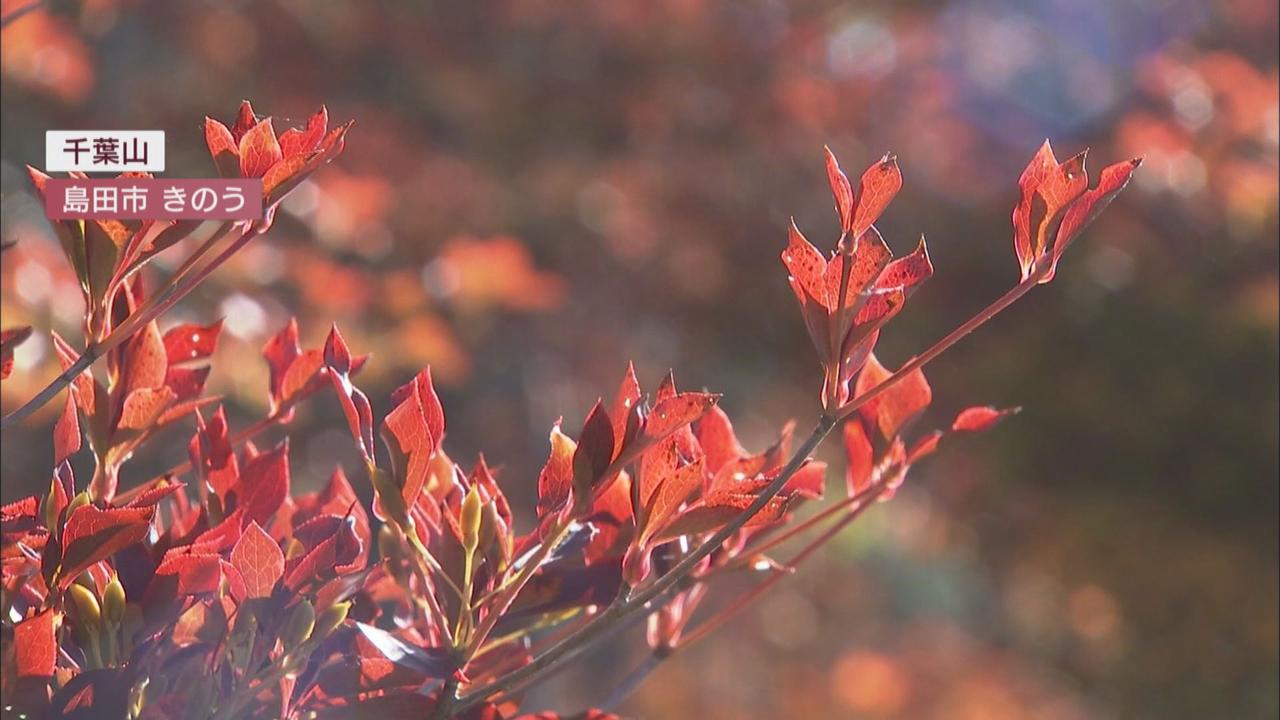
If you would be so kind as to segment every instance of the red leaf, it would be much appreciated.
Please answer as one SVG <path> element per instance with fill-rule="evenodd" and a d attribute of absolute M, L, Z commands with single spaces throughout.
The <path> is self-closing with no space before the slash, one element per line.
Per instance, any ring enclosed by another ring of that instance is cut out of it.
<path fill-rule="evenodd" d="M 349 348 L 337 327 L 333 325 L 326 339 L 324 350 L 324 362 L 325 366 L 339 373 L 345 374 L 351 372 L 352 358 Z"/>
<path fill-rule="evenodd" d="M 789 273 L 789 278 L 793 289 L 802 305 L 811 302 L 816 302 L 828 308 L 826 284 L 824 278 L 827 271 L 827 263 L 820 252 L 806 239 L 792 220 L 789 229 L 789 242 L 781 257 Z"/>
<path fill-rule="evenodd" d="M 221 556 L 217 553 L 201 551 L 193 551 L 188 547 L 174 549 L 167 552 L 155 572 L 156 581 L 160 581 L 167 576 L 174 576 L 176 580 L 176 592 L 180 595 L 192 595 L 218 592 L 223 577 Z"/>
<path fill-rule="evenodd" d="M 14 350 L 31 335 L 33 329 L 29 326 L 9 328 L 0 331 L 0 379 L 6 379 L 12 374 Z"/>
<path fill-rule="evenodd" d="M 675 517 L 669 525 L 657 533 L 654 542 L 661 543 L 686 535 L 697 535 L 717 530 L 730 522 L 749 507 L 757 498 L 756 493 L 729 489 L 714 491 Z M 788 497 L 779 495 L 770 499 L 766 505 L 748 520 L 744 527 L 755 527 L 777 522 L 784 517 L 789 501 Z"/>
<path fill-rule="evenodd" d="M 341 467 L 336 467 L 329 481 L 319 494 L 296 499 L 297 509 L 290 521 L 295 528 L 322 514 L 341 515 L 349 514 L 355 519 L 357 535 L 366 549 L 371 539 L 370 526 L 368 516 Z"/>
<path fill-rule="evenodd" d="M 35 519 L 40 508 L 40 498 L 34 495 L 0 506 L 0 522 L 7 524 L 15 522 L 23 518 Z"/>
<path fill-rule="evenodd" d="M 123 429 L 142 430 L 148 429 L 158 422 L 177 397 L 174 390 L 168 386 L 157 388 L 140 388 L 127 394 L 122 407 L 118 427 Z"/>
<path fill-rule="evenodd" d="M 847 284 L 845 306 L 856 309 L 862 302 L 862 295 L 883 272 L 892 258 L 892 254 L 879 232 L 873 226 L 861 235 L 854 248 L 851 257 L 839 252 L 828 264 L 824 276 L 825 295 L 822 302 L 829 311 L 834 312 L 837 308 L 844 264 L 847 260 L 851 262 L 850 277 Z"/>
<path fill-rule="evenodd" d="M 154 389 L 163 386 L 168 363 L 165 347 L 156 323 L 153 321 L 148 323 L 128 341 L 124 355 L 123 384 L 123 393 L 125 397 L 138 389 Z"/>
<path fill-rule="evenodd" d="M 907 296 L 920 284 L 931 277 L 934 271 L 924 238 L 922 235 L 916 249 L 908 255 L 890 262 L 876 280 L 875 287 L 878 292 L 892 289 L 901 289 Z"/>
<path fill-rule="evenodd" d="M 1081 153 L 1059 164 L 1047 139 L 1023 173 L 1019 182 L 1021 197 L 1013 212 L 1013 223 L 1015 231 L 1015 250 L 1021 266 L 1023 280 L 1035 271 L 1037 263 L 1051 252 L 1065 210 L 1081 196 L 1087 188 L 1087 178 L 1084 167 L 1086 153 Z"/>
<path fill-rule="evenodd" d="M 931 389 L 922 371 L 917 368 L 906 377 L 898 381 L 878 397 L 865 404 L 859 411 L 868 423 L 878 428 L 885 441 L 895 438 L 901 428 L 929 405 L 932 398 Z M 871 355 L 856 383 L 855 397 L 869 390 L 889 378 L 892 374 Z"/>
<path fill-rule="evenodd" d="M 443 437 L 445 421 L 441 406 L 433 387 L 429 368 L 425 368 L 409 383 L 396 390 L 391 397 L 396 405 L 384 420 L 384 432 L 389 432 L 395 438 L 401 453 L 405 456 L 407 465 L 404 471 L 402 495 L 407 505 L 412 505 L 422 488 L 429 474 L 431 454 L 435 451 Z"/>
<path fill-rule="evenodd" d="M 262 353 L 268 364 L 270 390 L 271 412 L 275 413 L 287 396 L 283 393 L 285 376 L 301 352 L 298 341 L 298 326 L 295 318 L 290 318 L 288 324 L 268 341 L 264 347 Z M 316 368 L 322 367 L 322 362 L 316 361 Z"/>
<path fill-rule="evenodd" d="M 77 389 L 76 400 L 82 412 L 91 418 L 96 412 L 96 382 L 87 369 L 74 378 L 73 383 Z M 54 347 L 59 359 L 61 369 L 65 371 L 72 366 L 79 357 L 79 353 L 74 350 L 64 339 L 55 332 L 52 336 Z"/>
<path fill-rule="evenodd" d="M 612 424 L 614 443 L 614 449 L 613 453 L 615 457 L 619 454 L 627 437 L 628 423 L 634 409 L 641 397 L 641 391 L 632 362 L 628 363 L 628 367 L 608 413 Z"/>
<path fill-rule="evenodd" d="M 282 153 L 285 158 L 300 155 L 309 154 L 317 148 L 324 137 L 327 129 L 328 117 L 326 108 L 322 106 L 317 112 L 310 117 L 304 129 L 289 128 L 280 135 L 279 140 Z"/>
<path fill-rule="evenodd" d="M 550 453 L 538 479 L 537 516 L 541 520 L 563 509 L 571 494 L 573 471 L 573 459 L 577 446 L 576 442 L 561 431 L 558 421 L 550 432 Z"/>
<path fill-rule="evenodd" d="M 1103 169 L 1100 175 L 1098 186 L 1083 193 L 1077 201 L 1071 204 L 1063 218 L 1054 246 L 1051 266 L 1042 282 L 1047 282 L 1053 279 L 1058 260 L 1069 245 L 1084 228 L 1105 209 L 1119 192 L 1126 187 L 1133 173 L 1142 161 L 1140 157 L 1131 160 L 1113 164 Z"/>
<path fill-rule="evenodd" d="M 67 390 L 63 411 L 55 423 L 53 439 L 54 449 L 54 465 L 55 467 L 81 449 L 82 439 L 74 396 L 75 392 L 73 387 Z"/>
<path fill-rule="evenodd" d="M 939 430 L 934 430 L 919 438 L 906 453 L 906 464 L 911 465 L 919 460 L 932 454 L 936 451 L 941 441 L 947 434 Z"/>
<path fill-rule="evenodd" d="M 847 464 L 846 479 L 848 497 L 853 497 L 863 492 L 870 486 L 875 460 L 873 447 L 863 425 L 861 418 L 855 417 L 845 423 L 843 436 Z"/>
<path fill-rule="evenodd" d="M 681 462 L 675 438 L 669 437 L 658 443 L 642 455 L 639 465 L 637 496 L 640 506 L 637 510 L 642 511 L 649 507 L 651 498 L 667 477 L 677 469 Z"/>
<path fill-rule="evenodd" d="M 128 507 L 154 507 L 162 500 L 184 490 L 184 486 L 179 483 L 170 484 L 162 480 L 162 483 L 140 493 L 127 504 Z"/>
<path fill-rule="evenodd" d="M 239 152 L 236 141 L 231 132 L 225 125 L 214 119 L 206 117 L 204 130 L 206 143 L 211 157 L 221 177 L 239 177 Z"/>
<path fill-rule="evenodd" d="M 630 539 L 630 530 L 633 513 L 631 498 L 631 480 L 626 472 L 620 472 L 615 480 L 595 500 L 584 521 L 589 524 L 594 531 L 589 540 L 583 554 L 587 565 L 601 562 L 610 563 L 614 562 L 625 546 L 622 541 Z"/>
<path fill-rule="evenodd" d="M 896 157 L 886 154 L 880 161 L 867 169 L 861 177 L 856 202 L 856 207 L 849 230 L 850 239 L 859 240 L 865 231 L 873 225 L 902 186 L 902 179 Z"/>
<path fill-rule="evenodd" d="M 648 416 L 644 434 L 651 439 L 660 439 L 688 425 L 700 417 L 716 404 L 720 396 L 716 394 L 697 392 L 686 392 L 677 394 L 657 401 Z"/>
<path fill-rule="evenodd" d="M 239 571 L 244 581 L 247 597 L 252 598 L 268 597 L 283 574 L 284 568 L 284 556 L 278 544 L 262 530 L 258 523 L 251 521 L 232 550 L 230 557 L 231 564 Z"/>
<path fill-rule="evenodd" d="M 208 359 L 215 352 L 223 321 L 219 320 L 205 327 L 191 322 L 171 327 L 162 337 L 168 364 L 172 366 Z"/>
<path fill-rule="evenodd" d="M 355 366 L 350 352 L 335 324 L 327 337 L 324 352 L 324 361 L 344 412 L 351 432 L 365 458 L 370 459 L 374 458 L 373 422 L 371 406 L 366 395 L 350 382 L 349 375 Z"/>
<path fill-rule="evenodd" d="M 242 534 L 244 525 L 244 512 L 242 508 L 234 511 L 223 519 L 220 523 L 202 533 L 187 547 L 191 552 L 214 553 L 221 553 L 235 546 Z"/>
<path fill-rule="evenodd" d="M 853 195 L 851 186 L 847 177 L 841 170 L 836 158 L 829 148 L 824 147 L 826 169 L 842 231 L 847 231 L 852 228 L 853 216 Z"/>
<path fill-rule="evenodd" d="M 289 494 L 290 477 L 288 461 L 289 442 L 287 438 L 274 448 L 247 461 L 240 475 L 235 493 L 238 507 L 244 508 L 246 520 L 256 521 L 260 526 L 267 524 Z"/>
<path fill-rule="evenodd" d="M 56 665 L 57 649 L 56 631 L 60 621 L 60 615 L 52 607 L 16 624 L 13 630 L 13 639 L 17 678 L 34 678 L 43 680 L 52 677 Z"/>
<path fill-rule="evenodd" d="M 283 154 L 272 125 L 271 117 L 259 122 L 247 131 L 239 141 L 240 170 L 242 177 L 255 178 L 263 177 L 271 167 L 283 159 Z"/>
<path fill-rule="evenodd" d="M 824 492 L 827 466 L 825 462 L 809 461 L 799 468 L 783 487 L 782 493 L 794 497 L 801 497 L 816 500 L 822 499 Z"/>
<path fill-rule="evenodd" d="M 303 554 L 286 562 L 284 580 L 286 587 L 299 593 L 306 586 L 355 570 L 361 556 L 362 546 L 361 541 L 355 531 L 355 518 L 332 515 L 321 515 L 296 528 L 293 536 L 307 549 Z"/>
<path fill-rule="evenodd" d="M 519 715 L 511 720 L 621 720 L 620 716 L 601 710 L 593 708 L 573 715 L 564 715 L 549 711 Z"/>
<path fill-rule="evenodd" d="M 713 476 L 729 463 L 747 455 L 747 451 L 742 447 L 737 439 L 730 420 L 727 415 L 718 405 L 708 410 L 694 425 L 694 432 L 697 440 L 705 454 L 705 465 Z"/>
<path fill-rule="evenodd" d="M 1032 218 L 1032 208 L 1037 189 L 1046 177 L 1057 168 L 1058 163 L 1047 138 L 1022 173 L 1019 180 L 1020 198 L 1013 211 L 1014 241 L 1016 254 L 1022 269 L 1022 277 L 1028 277 L 1038 256 L 1038 252 L 1033 239 Z"/>
<path fill-rule="evenodd" d="M 952 424 L 952 431 L 983 432 L 993 427 L 1004 418 L 1016 414 L 1021 411 L 1021 407 L 998 409 L 991 406 L 981 406 L 964 409 L 958 414 Z"/>
<path fill-rule="evenodd" d="M 237 118 L 230 131 L 235 141 L 239 143 L 248 131 L 254 127 L 259 122 L 250 102 L 244 99 L 238 109 Z"/>
<path fill-rule="evenodd" d="M 239 466 L 229 436 L 224 408 L 220 406 L 207 423 L 199 421 L 196 434 L 189 446 L 193 466 L 199 469 L 204 480 L 218 497 L 225 498 L 227 494 L 237 483 L 240 475 Z"/>
<path fill-rule="evenodd" d="M 704 477 L 704 467 L 702 459 L 680 467 L 669 473 L 650 495 L 642 500 L 645 504 L 644 514 L 645 526 L 641 536 L 641 546 L 644 547 L 655 531 L 665 526 L 670 518 L 674 516 L 684 502 L 690 498 L 702 485 Z"/>
<path fill-rule="evenodd" d="M 83 571 L 95 563 L 108 557 L 124 547 L 142 541 L 147 535 L 154 512 L 154 507 L 140 508 L 115 508 L 101 509 L 91 504 L 76 509 L 67 519 L 62 538 L 63 551 L 58 586 L 64 589 Z"/>

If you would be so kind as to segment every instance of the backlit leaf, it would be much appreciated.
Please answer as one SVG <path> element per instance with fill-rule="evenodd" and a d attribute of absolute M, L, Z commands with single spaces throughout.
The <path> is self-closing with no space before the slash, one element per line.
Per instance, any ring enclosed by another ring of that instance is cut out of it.
<path fill-rule="evenodd" d="M 284 556 L 278 544 L 260 528 L 257 522 L 251 521 L 242 534 L 232 551 L 230 557 L 231 564 L 239 571 L 244 583 L 247 597 L 252 598 L 268 597 L 283 574 L 284 570 Z"/>

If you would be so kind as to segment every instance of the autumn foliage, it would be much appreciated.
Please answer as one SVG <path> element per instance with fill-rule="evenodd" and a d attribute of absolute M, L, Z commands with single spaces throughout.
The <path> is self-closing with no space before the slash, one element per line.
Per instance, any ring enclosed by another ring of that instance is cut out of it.
<path fill-rule="evenodd" d="M 770 448 L 746 450 L 713 393 L 681 390 L 672 374 L 645 388 L 632 368 L 576 422 L 554 422 L 545 464 L 537 473 L 498 472 L 481 456 L 461 464 L 448 453 L 447 422 L 428 367 L 404 382 L 381 419 L 358 383 L 367 360 L 333 327 L 323 347 L 301 348 L 296 322 L 283 327 L 263 348 L 268 413 L 249 427 L 231 428 L 219 400 L 203 391 L 221 324 L 160 326 L 159 317 L 248 242 L 268 229 L 281 198 L 343 150 L 350 122 L 331 128 L 325 109 L 280 134 L 246 102 L 231 125 L 206 119 L 205 138 L 214 166 L 222 176 L 263 177 L 267 209 L 262 221 L 224 224 L 197 243 L 179 243 L 198 229 L 183 222 L 63 221 L 54 225 L 85 296 L 84 339 L 52 338 L 65 374 L 4 422 L 15 422 L 46 401 L 60 401 L 48 491 L 2 507 L 5 703 L 32 716 L 164 718 L 556 717 L 518 714 L 522 693 L 628 620 L 647 618 L 649 644 L 659 659 L 695 641 L 777 581 L 877 500 L 888 500 L 913 466 L 959 434 L 985 431 L 1016 409 L 968 407 L 945 429 L 917 432 L 911 423 L 933 400 L 922 366 L 1032 288 L 1051 279 L 1064 249 L 1127 182 L 1137 161 L 1108 166 L 1090 189 L 1082 153 L 1059 164 L 1046 142 L 1023 174 L 1012 224 L 1021 282 L 972 320 L 894 371 L 874 356 L 878 335 L 934 270 L 924 242 L 897 260 L 874 225 L 903 183 L 896 158 L 885 155 L 852 183 L 828 150 L 825 166 L 841 230 L 830 253 L 818 249 L 792 224 L 781 258 L 822 369 L 822 413 L 813 432 L 801 438 L 787 422 Z M 292 492 L 289 441 L 259 447 L 259 432 L 289 424 L 299 403 L 321 392 L 336 396 L 364 467 L 336 468 L 318 493 Z M 177 424 L 189 430 L 188 462 L 143 483 L 126 472 L 160 429 Z M 844 491 L 804 517 L 797 510 L 823 499 L 828 468 L 809 455 L 838 426 L 846 455 Z M 701 603 L 730 572 L 759 575 L 757 589 L 699 623 L 692 622 Z M 519 528 L 502 488 L 537 483 L 536 524 Z M 33 332 L 24 326 L 3 332 L 4 375 L 11 373 L 13 348 Z M 148 266 L 157 254 L 195 247 L 162 278 Z M 779 557 L 777 549 L 821 526 L 826 528 L 793 557 Z M 93 470 L 77 478 L 71 460 L 88 456 Z M 38 190 L 48 177 L 31 169 Z M 574 717 L 610 717 L 595 709 Z"/>

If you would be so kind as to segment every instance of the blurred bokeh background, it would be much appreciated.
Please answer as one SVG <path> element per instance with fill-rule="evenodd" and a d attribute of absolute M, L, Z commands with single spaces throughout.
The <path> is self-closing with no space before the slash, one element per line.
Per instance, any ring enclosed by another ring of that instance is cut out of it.
<path fill-rule="evenodd" d="M 1019 172 L 1046 136 L 1064 157 L 1090 145 L 1092 167 L 1141 154 L 1147 159 L 1133 185 L 1069 252 L 1058 277 L 931 367 L 937 425 L 966 404 L 1024 405 L 1022 415 L 917 467 L 905 487 L 719 635 L 668 661 L 623 710 L 649 718 L 1264 718 L 1278 715 L 1277 363 L 1277 9 L 1274 0 L 986 0 L 781 3 L 776 0 L 511 0 L 481 3 L 50 1 L 2 30 L 3 233 L 3 325 L 36 325 L 2 394 L 10 410 L 57 372 L 46 330 L 78 338 L 79 292 L 26 181 L 23 164 L 42 165 L 45 129 L 165 129 L 171 177 L 211 175 L 200 127 L 205 114 L 231 121 L 242 97 L 283 127 L 326 103 L 334 120 L 357 119 L 344 155 L 291 196 L 276 226 L 162 322 L 227 318 L 211 387 L 224 395 L 236 427 L 263 414 L 267 371 L 257 354 L 265 339 L 297 314 L 305 345 L 317 346 L 334 320 L 355 349 L 375 356 L 359 379 L 382 412 L 391 389 L 431 363 L 447 410 L 450 454 L 465 464 L 483 449 L 528 517 L 549 426 L 560 415 L 574 428 L 597 395 L 611 393 L 629 358 L 649 388 L 671 367 L 684 387 L 719 390 L 747 445 L 759 450 L 788 418 L 813 418 L 820 377 L 778 259 L 789 216 L 826 248 L 836 229 L 820 155 L 828 143 L 853 175 L 888 150 L 898 153 L 907 183 L 879 226 L 899 254 L 927 234 L 938 273 L 883 335 L 880 357 L 895 366 L 1016 281 L 1009 222 Z M 356 468 L 336 402 L 323 395 L 302 409 L 291 430 L 294 486 L 317 485 L 338 461 Z M 638 634 L 529 698 L 532 709 L 597 703 L 644 651 Z M 4 500 L 48 482 L 48 411 L 3 436 Z M 182 458 L 188 428 L 125 468 L 126 487 Z M 834 445 L 825 449 L 835 491 L 844 468 Z M 4 0 L 5 16 L 29 3 Z"/>

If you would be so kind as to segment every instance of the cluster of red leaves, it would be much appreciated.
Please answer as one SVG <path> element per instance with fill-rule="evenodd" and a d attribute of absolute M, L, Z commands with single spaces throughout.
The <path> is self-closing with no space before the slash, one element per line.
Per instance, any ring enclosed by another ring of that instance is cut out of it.
<path fill-rule="evenodd" d="M 501 683 L 558 638 L 544 630 L 589 621 L 598 609 L 658 579 L 683 560 L 696 565 L 685 586 L 650 612 L 650 643 L 673 649 L 714 574 L 733 567 L 775 564 L 764 552 L 799 502 L 823 497 L 826 464 L 792 456 L 792 424 L 762 453 L 745 451 L 713 393 L 679 391 L 670 374 L 647 396 L 630 366 L 611 401 L 597 400 L 574 437 L 553 425 L 548 459 L 537 476 L 537 522 L 520 534 L 495 470 L 481 456 L 466 470 L 445 452 L 446 421 L 427 368 L 390 396 L 392 410 L 379 420 L 353 378 L 364 364 L 334 327 L 322 348 L 303 350 L 292 322 L 266 344 L 268 415 L 236 434 L 204 387 L 221 324 L 158 329 L 137 271 L 176 230 L 93 222 L 58 225 L 85 291 L 87 352 L 105 346 L 106 368 L 101 378 L 86 367 L 72 374 L 53 434 L 55 448 L 49 491 L 0 507 L 5 652 L 1 675 L 7 703 L 34 715 L 151 718 L 515 717 L 523 688 Z M 902 183 L 895 161 L 888 156 L 865 172 L 856 193 L 829 152 L 827 165 L 843 236 L 828 260 L 793 228 L 783 260 L 825 370 L 828 413 L 847 407 L 848 500 L 859 504 L 890 497 L 912 464 L 935 450 L 946 433 L 937 430 L 907 444 L 900 434 L 932 401 L 920 369 L 890 374 L 871 353 L 880 329 L 933 269 L 923 246 L 895 261 L 873 224 Z M 233 128 L 207 120 L 208 147 L 221 173 L 264 177 L 270 204 L 341 148 L 347 124 L 328 132 L 325 111 L 280 136 L 245 103 Z M 332 387 L 342 407 L 372 491 L 370 512 L 340 466 L 318 493 L 292 494 L 288 440 L 262 450 L 252 438 L 265 427 L 288 424 L 299 401 Z M 1045 149 L 1023 179 L 1024 206 L 1051 208 L 1031 240 L 1026 213 L 1014 215 L 1025 278 L 1041 280 L 1039 258 L 1053 257 L 1128 177 L 1109 167 L 1098 190 L 1063 190 L 1055 177 L 1076 182 L 1076 160 L 1048 169 Z M 120 493 L 121 470 L 162 427 L 193 418 L 188 464 Z M 951 431 L 983 431 L 1011 411 L 972 407 L 955 418 Z M 72 465 L 87 437 L 94 473 L 80 493 Z M 63 367 L 77 369 L 80 353 L 54 336 Z M 4 337 L 6 360 L 22 331 Z M 457 692 L 475 687 L 496 689 L 470 698 Z"/>

